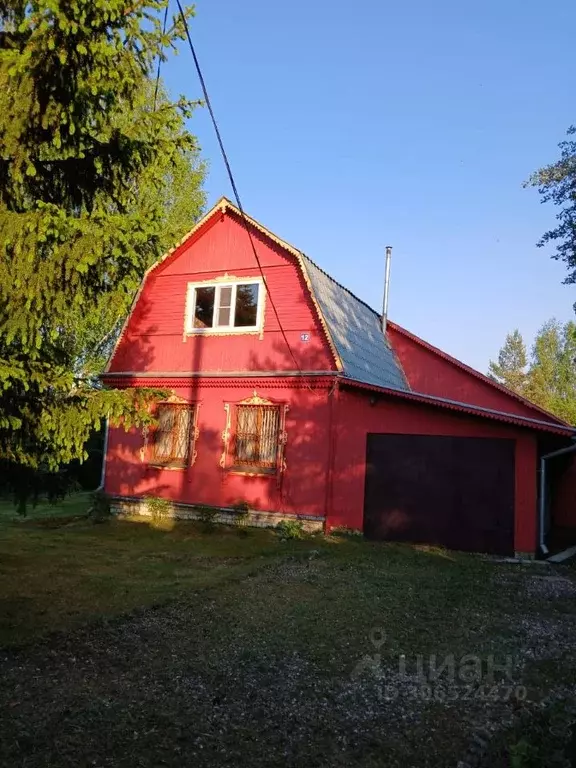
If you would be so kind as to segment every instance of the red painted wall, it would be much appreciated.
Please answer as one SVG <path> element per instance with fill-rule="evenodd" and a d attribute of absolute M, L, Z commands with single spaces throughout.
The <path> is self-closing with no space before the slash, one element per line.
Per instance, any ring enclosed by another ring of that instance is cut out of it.
<path fill-rule="evenodd" d="M 552 510 L 551 521 L 553 527 L 576 529 L 576 458 L 573 454 L 549 460 L 550 466 L 548 470 L 552 478 Z M 552 465 L 557 462 L 557 468 Z"/>
<path fill-rule="evenodd" d="M 449 413 L 436 407 L 405 402 L 393 397 L 381 397 L 374 405 L 370 405 L 370 395 L 344 388 L 340 393 L 335 416 L 336 443 L 333 473 L 334 479 L 329 516 L 327 522 L 328 527 L 344 526 L 362 529 L 363 519 L 366 444 L 368 432 L 511 438 L 516 440 L 515 485 L 515 550 L 534 553 L 536 544 L 536 437 L 527 431 L 468 416 Z"/>
<path fill-rule="evenodd" d="M 240 500 L 248 502 L 251 507 L 261 510 L 324 516 L 325 510 L 330 414 L 326 389 L 314 389 L 279 386 L 269 379 L 267 383 L 250 381 L 227 382 L 222 385 L 207 381 L 192 381 L 188 383 L 181 380 L 173 389 L 177 395 L 200 405 L 197 424 L 200 434 L 195 446 L 198 453 L 195 463 L 186 469 L 160 469 L 141 462 L 139 453 L 144 441 L 140 431 L 132 430 L 127 433 L 121 428 L 110 428 L 106 461 L 105 490 L 110 494 L 129 496 L 154 495 L 188 503 L 228 506 Z M 226 424 L 225 402 L 234 403 L 253 395 L 255 387 L 260 397 L 289 405 L 286 420 L 287 443 L 285 448 L 286 472 L 282 474 L 280 484 L 275 476 L 249 477 L 222 470 L 219 464 L 223 449 L 222 434 Z"/>
<path fill-rule="evenodd" d="M 197 371 L 216 372 L 298 370 L 281 333 L 270 299 L 270 295 L 301 371 L 335 370 L 335 363 L 305 282 L 294 258 L 254 229 L 253 236 L 269 289 L 265 304 L 264 331 L 263 335 L 184 335 L 186 289 L 188 282 L 205 281 L 228 274 L 240 277 L 260 277 L 246 230 L 231 214 L 216 216 L 199 232 L 149 275 L 110 366 L 110 372 L 155 372 Z M 308 333 L 309 341 L 301 341 L 301 335 Z"/>
<path fill-rule="evenodd" d="M 404 370 L 411 388 L 416 392 L 440 397 L 540 420 L 557 421 L 552 415 L 547 415 L 537 408 L 524 404 L 519 400 L 494 386 L 490 382 L 482 380 L 431 350 L 418 343 L 395 328 L 393 324 L 388 325 L 388 337 Z"/>

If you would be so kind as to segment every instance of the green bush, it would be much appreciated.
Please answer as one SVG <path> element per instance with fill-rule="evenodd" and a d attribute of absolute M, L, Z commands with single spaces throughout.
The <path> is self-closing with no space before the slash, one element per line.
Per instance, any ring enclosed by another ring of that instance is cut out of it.
<path fill-rule="evenodd" d="M 232 505 L 232 509 L 234 513 L 235 517 L 235 524 L 240 527 L 244 527 L 249 517 L 250 507 L 247 501 L 239 501 Z"/>
<path fill-rule="evenodd" d="M 305 533 L 302 521 L 298 520 L 286 520 L 279 522 L 276 526 L 276 531 L 282 540 L 295 540 L 304 538 Z"/>
<path fill-rule="evenodd" d="M 144 498 L 146 505 L 152 519 L 156 522 L 162 521 L 172 516 L 172 503 L 168 499 L 152 496 L 148 496 Z"/>
<path fill-rule="evenodd" d="M 360 530 L 347 527 L 343 526 L 339 526 L 330 530 L 330 535 L 333 536 L 345 538 L 358 539 L 363 538 L 364 533 Z"/>
<path fill-rule="evenodd" d="M 213 531 L 215 526 L 215 521 L 219 511 L 217 508 L 205 506 L 201 506 L 197 508 L 198 518 L 207 532 Z"/>

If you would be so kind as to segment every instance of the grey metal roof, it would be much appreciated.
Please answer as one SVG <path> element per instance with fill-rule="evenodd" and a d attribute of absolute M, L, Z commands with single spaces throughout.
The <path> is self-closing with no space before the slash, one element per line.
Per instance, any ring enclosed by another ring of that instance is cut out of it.
<path fill-rule="evenodd" d="M 329 276 L 305 255 L 301 254 L 315 296 L 344 367 L 343 373 L 347 377 L 364 383 L 401 390 L 410 390 L 399 362 L 388 340 L 382 333 L 380 315 Z"/>

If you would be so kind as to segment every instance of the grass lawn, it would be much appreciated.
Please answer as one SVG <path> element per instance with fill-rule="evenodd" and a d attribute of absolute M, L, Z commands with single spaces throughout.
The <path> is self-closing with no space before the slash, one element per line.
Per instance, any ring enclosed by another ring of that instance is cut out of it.
<path fill-rule="evenodd" d="M 357 540 L 315 538 L 283 543 L 272 531 L 217 528 L 210 533 L 194 522 L 155 528 L 144 522 L 113 521 L 97 525 L 75 517 L 86 507 L 86 499 L 74 499 L 59 509 L 59 521 L 50 509 L 37 508 L 28 522 L 14 522 L 12 512 L 0 506 L 0 766 L 230 766 L 387 766 L 454 766 L 479 746 L 484 766 L 543 766 L 533 725 L 556 735 L 543 751 L 550 754 L 565 740 L 565 702 L 573 699 L 576 680 L 576 586 L 574 569 L 496 564 L 476 557 L 396 545 L 376 545 Z M 443 674 L 436 679 L 429 666 L 447 661 Z M 504 669 L 491 677 L 491 660 Z"/>
<path fill-rule="evenodd" d="M 27 518 L 17 518 L 12 504 L 0 503 L 0 646 L 23 645 L 53 630 L 67 630 L 93 619 L 110 617 L 185 596 L 195 589 L 218 585 L 223 580 L 242 577 L 282 553 L 277 538 L 266 531 L 252 531 L 247 535 L 239 529 L 218 527 L 217 532 L 206 534 L 201 525 L 168 521 L 155 526 L 146 521 L 117 521 L 95 524 L 85 519 L 90 499 L 90 494 L 78 494 L 55 506 L 45 503 L 29 509 Z"/>

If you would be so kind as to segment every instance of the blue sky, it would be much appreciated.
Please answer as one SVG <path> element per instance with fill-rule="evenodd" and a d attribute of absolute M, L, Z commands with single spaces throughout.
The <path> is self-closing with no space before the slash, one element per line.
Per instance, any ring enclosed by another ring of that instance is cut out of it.
<path fill-rule="evenodd" d="M 532 170 L 557 158 L 557 145 L 576 116 L 574 101 L 576 74 L 573 57 L 576 5 L 570 0 L 506 0 L 413 2 L 300 0 L 284 3 L 267 0 L 198 0 L 191 30 L 244 205 L 249 214 L 312 257 L 321 267 L 375 308 L 381 307 L 384 245 L 394 245 L 390 301 L 390 318 L 484 372 L 508 333 L 517 326 L 530 343 L 537 328 L 548 318 L 572 319 L 576 289 L 561 284 L 565 269 L 534 245 L 542 233 L 554 224 L 555 209 L 540 205 L 536 191 L 521 186 Z M 207 189 L 210 203 L 231 192 L 206 109 L 197 111 L 190 124 L 211 166 Z M 199 99 L 200 89 L 188 50 L 183 49 L 162 68 L 169 90 Z"/>

